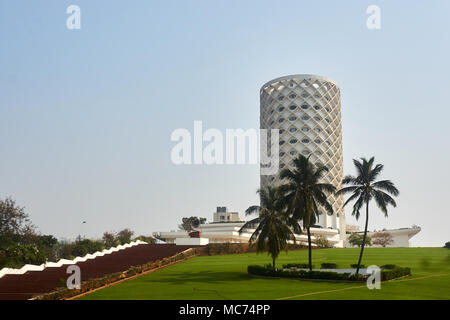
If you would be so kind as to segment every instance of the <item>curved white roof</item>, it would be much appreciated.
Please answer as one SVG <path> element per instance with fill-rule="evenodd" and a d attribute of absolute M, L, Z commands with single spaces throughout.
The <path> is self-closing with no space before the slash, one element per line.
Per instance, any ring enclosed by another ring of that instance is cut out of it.
<path fill-rule="evenodd" d="M 295 75 L 290 75 L 281 77 L 271 80 L 263 85 L 261 88 L 261 90 L 270 85 L 277 82 L 294 79 L 296 80 L 313 79 L 321 80 L 330 82 L 334 84 L 338 87 L 340 87 L 338 83 L 332 79 L 323 76 L 310 74 L 293 74 Z"/>

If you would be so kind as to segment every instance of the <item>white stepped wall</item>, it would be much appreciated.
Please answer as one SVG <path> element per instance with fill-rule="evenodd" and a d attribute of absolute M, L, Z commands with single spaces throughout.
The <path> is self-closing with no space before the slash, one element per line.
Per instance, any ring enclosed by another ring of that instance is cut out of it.
<path fill-rule="evenodd" d="M 0 278 L 8 274 L 23 274 L 29 271 L 42 271 L 46 268 L 51 267 L 60 267 L 64 265 L 70 265 L 75 264 L 79 262 L 84 262 L 90 259 L 94 259 L 97 257 L 102 256 L 141 244 L 147 244 L 146 242 L 139 240 L 134 241 L 123 245 L 121 245 L 100 251 L 98 251 L 92 254 L 88 254 L 83 257 L 76 257 L 74 260 L 62 259 L 57 262 L 48 262 L 40 265 L 36 265 L 26 264 L 22 268 L 18 269 L 10 268 L 4 268 L 0 270 Z"/>

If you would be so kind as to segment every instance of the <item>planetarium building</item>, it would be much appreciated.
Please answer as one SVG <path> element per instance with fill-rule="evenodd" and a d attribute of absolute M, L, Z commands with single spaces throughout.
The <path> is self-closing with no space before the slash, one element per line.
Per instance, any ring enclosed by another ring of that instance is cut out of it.
<path fill-rule="evenodd" d="M 325 77 L 316 75 L 291 75 L 272 80 L 263 85 L 260 91 L 260 129 L 279 129 L 279 169 L 288 168 L 293 169 L 293 159 L 299 155 L 310 156 L 310 161 L 318 165 L 326 165 L 330 170 L 324 178 L 324 182 L 333 184 L 336 188 L 340 188 L 343 175 L 343 166 L 340 93 L 339 85 L 335 81 Z M 345 219 L 343 205 L 343 196 L 330 195 L 329 199 L 334 209 L 334 214 L 330 215 L 323 209 L 319 209 L 319 216 L 318 223 L 322 228 L 338 230 L 342 240 L 345 238 Z M 261 175 L 261 187 L 268 185 L 277 186 L 281 184 L 278 173 L 274 175 Z"/>

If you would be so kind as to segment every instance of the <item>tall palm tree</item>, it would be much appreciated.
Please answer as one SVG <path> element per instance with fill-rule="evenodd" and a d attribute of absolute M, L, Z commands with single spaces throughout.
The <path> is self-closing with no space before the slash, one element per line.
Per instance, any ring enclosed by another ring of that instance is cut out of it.
<path fill-rule="evenodd" d="M 339 194 L 343 194 L 352 193 L 352 195 L 348 198 L 344 204 L 344 206 L 356 199 L 356 201 L 353 206 L 352 214 L 358 220 L 360 216 L 360 210 L 365 203 L 366 209 L 366 217 L 364 233 L 356 273 L 358 275 L 363 254 L 367 233 L 369 214 L 369 202 L 373 199 L 387 218 L 388 216 L 387 206 L 391 205 L 396 208 L 396 203 L 390 195 L 397 196 L 399 195 L 399 191 L 390 180 L 384 180 L 376 181 L 376 179 L 384 167 L 381 163 L 374 166 L 374 156 L 368 160 L 364 158 L 359 159 L 362 161 L 353 160 L 355 166 L 357 170 L 357 176 L 348 175 L 344 178 L 342 183 L 349 186 L 343 188 L 336 193 Z"/>
<path fill-rule="evenodd" d="M 246 215 L 258 213 L 258 217 L 247 222 L 243 225 L 239 231 L 241 234 L 246 228 L 251 228 L 257 225 L 256 229 L 249 240 L 250 244 L 256 242 L 256 248 L 258 253 L 267 250 L 271 256 L 273 268 L 275 269 L 275 261 L 282 249 L 287 251 L 287 241 L 291 240 L 295 242 L 294 232 L 301 232 L 300 226 L 293 221 L 291 221 L 286 212 L 286 204 L 278 189 L 274 187 L 269 186 L 256 192 L 260 195 L 260 206 L 250 206 L 246 211 Z"/>
<path fill-rule="evenodd" d="M 312 248 L 310 227 L 316 223 L 316 218 L 319 214 L 319 204 L 328 212 L 332 214 L 334 212 L 332 206 L 327 199 L 327 195 L 335 192 L 336 190 L 334 186 L 330 184 L 320 182 L 324 174 L 328 172 L 328 168 L 322 165 L 316 166 L 309 161 L 310 156 L 306 157 L 300 155 L 294 161 L 294 170 L 286 169 L 282 170 L 279 177 L 288 181 L 280 187 L 281 192 L 283 193 L 288 204 L 288 213 L 296 221 L 303 220 L 303 227 L 307 230 L 308 244 L 309 269 L 312 270 Z"/>

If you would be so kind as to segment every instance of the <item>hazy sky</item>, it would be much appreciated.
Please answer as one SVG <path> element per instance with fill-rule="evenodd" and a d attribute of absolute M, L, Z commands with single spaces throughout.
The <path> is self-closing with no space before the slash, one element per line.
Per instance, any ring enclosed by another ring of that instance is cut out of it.
<path fill-rule="evenodd" d="M 87 236 L 100 237 L 103 231 L 115 231 L 128 227 L 140 234 L 175 229 L 182 216 L 198 215 L 211 219 L 216 206 L 228 206 L 230 210 L 241 212 L 258 201 L 255 192 L 259 185 L 259 167 L 255 165 L 215 166 L 174 166 L 170 160 L 170 152 L 175 143 L 170 141 L 171 132 L 179 127 L 193 130 L 193 120 L 202 120 L 205 128 L 259 128 L 259 88 L 266 82 L 276 77 L 299 73 L 319 74 L 336 80 L 341 85 L 345 174 L 354 173 L 352 158 L 373 156 L 386 167 L 381 178 L 392 179 L 401 191 L 397 209 L 391 209 L 387 220 L 375 206 L 371 211 L 369 229 L 408 227 L 416 223 L 423 229 L 411 242 L 418 246 L 441 246 L 449 240 L 450 215 L 446 200 L 450 189 L 449 97 L 450 81 L 450 1 L 262 1 L 189 0 L 157 1 L 56 0 L 41 1 L 5 0 L 0 3 L 0 199 L 10 196 L 24 206 L 41 232 L 63 237 Z M 81 7 L 81 30 L 68 30 L 66 9 L 71 3 Z M 368 30 L 366 9 L 371 3 L 381 7 L 381 30 Z M 363 220 L 356 222 L 347 208 L 347 222 L 363 225 Z"/>

